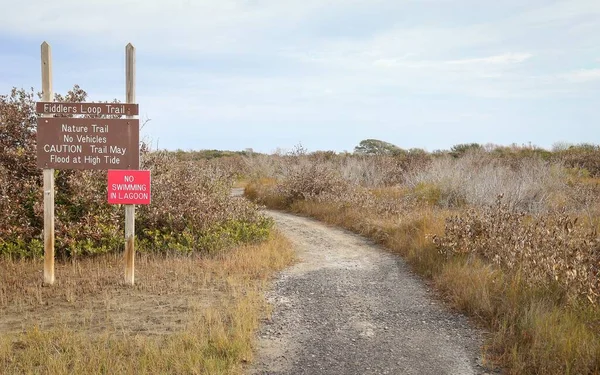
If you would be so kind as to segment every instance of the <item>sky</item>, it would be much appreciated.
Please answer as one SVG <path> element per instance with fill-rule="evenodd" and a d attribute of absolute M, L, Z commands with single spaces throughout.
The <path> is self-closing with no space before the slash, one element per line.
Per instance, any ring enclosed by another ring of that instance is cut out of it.
<path fill-rule="evenodd" d="M 40 44 L 46 40 L 52 47 L 53 91 L 63 94 L 76 83 L 89 93 L 89 101 L 125 100 L 125 45 L 131 42 L 136 48 L 136 96 L 142 121 L 148 120 L 140 134 L 157 149 L 206 149 L 239 150 L 251 148 L 259 152 L 289 150 L 300 144 L 307 150 L 352 151 L 362 139 L 381 139 L 403 148 L 446 149 L 459 143 L 531 144 L 550 149 L 556 142 L 600 144 L 600 0 L 585 0 L 155 0 L 0 0 L 0 94 L 8 94 L 11 87 L 41 89 Z"/>

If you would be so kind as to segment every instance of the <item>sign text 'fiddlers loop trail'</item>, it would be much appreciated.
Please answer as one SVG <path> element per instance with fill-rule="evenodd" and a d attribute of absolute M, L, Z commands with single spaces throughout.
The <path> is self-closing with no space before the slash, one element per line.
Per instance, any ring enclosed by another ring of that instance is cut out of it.
<path fill-rule="evenodd" d="M 36 102 L 36 112 L 46 114 L 80 115 L 100 115 L 123 116 L 123 115 L 132 116 L 139 114 L 139 104 L 113 103 L 69 103 L 47 102 Z"/>

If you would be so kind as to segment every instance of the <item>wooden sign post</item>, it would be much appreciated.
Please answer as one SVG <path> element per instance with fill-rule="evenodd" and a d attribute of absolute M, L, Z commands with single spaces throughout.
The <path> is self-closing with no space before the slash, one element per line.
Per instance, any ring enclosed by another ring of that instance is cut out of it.
<path fill-rule="evenodd" d="M 43 169 L 44 215 L 44 284 L 50 285 L 54 284 L 54 169 L 81 169 L 104 170 L 114 169 L 139 170 L 139 119 L 134 117 L 139 114 L 139 108 L 135 101 L 135 48 L 130 43 L 126 47 L 126 103 L 53 103 L 51 47 L 45 41 L 41 46 L 42 90 L 42 102 L 36 103 L 36 112 L 42 114 L 37 120 L 37 165 Z M 128 203 L 125 207 L 125 284 L 134 285 L 135 229 L 135 205 Z M 52 117 L 55 115 L 68 115 L 71 117 Z M 93 118 L 81 118 L 87 115 L 97 116 Z M 126 115 L 125 119 L 117 118 Z"/>
<path fill-rule="evenodd" d="M 125 263 L 125 282 L 130 285 L 134 285 L 134 272 L 135 250 L 135 205 L 125 205 L 125 249 L 124 253 Z M 135 48 L 130 42 L 126 47 L 126 103 L 135 103 Z M 138 165 L 136 168 L 129 168 L 132 169 L 139 169 Z M 127 118 L 132 118 L 131 116 L 127 116 Z"/>
<path fill-rule="evenodd" d="M 48 168 L 43 168 L 44 213 L 44 284 L 49 285 L 53 285 L 55 280 L 54 271 L 54 204 L 54 169 Z M 52 101 L 52 70 L 51 47 L 47 42 L 43 42 L 41 46 L 42 89 L 42 100 L 48 102 Z"/>

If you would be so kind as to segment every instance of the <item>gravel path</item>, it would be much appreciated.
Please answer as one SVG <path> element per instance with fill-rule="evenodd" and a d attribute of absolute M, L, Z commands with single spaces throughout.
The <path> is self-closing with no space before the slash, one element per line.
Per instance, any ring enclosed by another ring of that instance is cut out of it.
<path fill-rule="evenodd" d="M 339 229 L 332 228 L 313 220 L 279 212 L 268 211 L 279 227 L 294 244 L 301 261 L 281 274 L 268 298 L 274 306 L 272 318 L 264 324 L 259 334 L 258 353 L 249 374 L 484 374 L 485 370 L 479 366 L 482 333 L 471 326 L 465 317 L 450 312 L 435 300 L 419 278 L 412 273 L 400 257 L 387 253 L 364 238 Z"/>

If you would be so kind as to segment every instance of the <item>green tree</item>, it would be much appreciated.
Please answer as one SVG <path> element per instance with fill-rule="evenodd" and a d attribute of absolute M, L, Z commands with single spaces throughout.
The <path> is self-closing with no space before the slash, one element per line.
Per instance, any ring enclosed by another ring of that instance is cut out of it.
<path fill-rule="evenodd" d="M 459 157 L 470 151 L 482 150 L 483 148 L 482 146 L 477 143 L 469 143 L 467 144 L 458 144 L 451 147 L 450 154 L 454 157 Z"/>
<path fill-rule="evenodd" d="M 405 151 L 397 146 L 393 144 L 383 141 L 375 139 L 367 139 L 360 142 L 358 146 L 355 146 L 354 153 L 358 154 L 367 155 L 396 155 L 405 153 Z"/>

